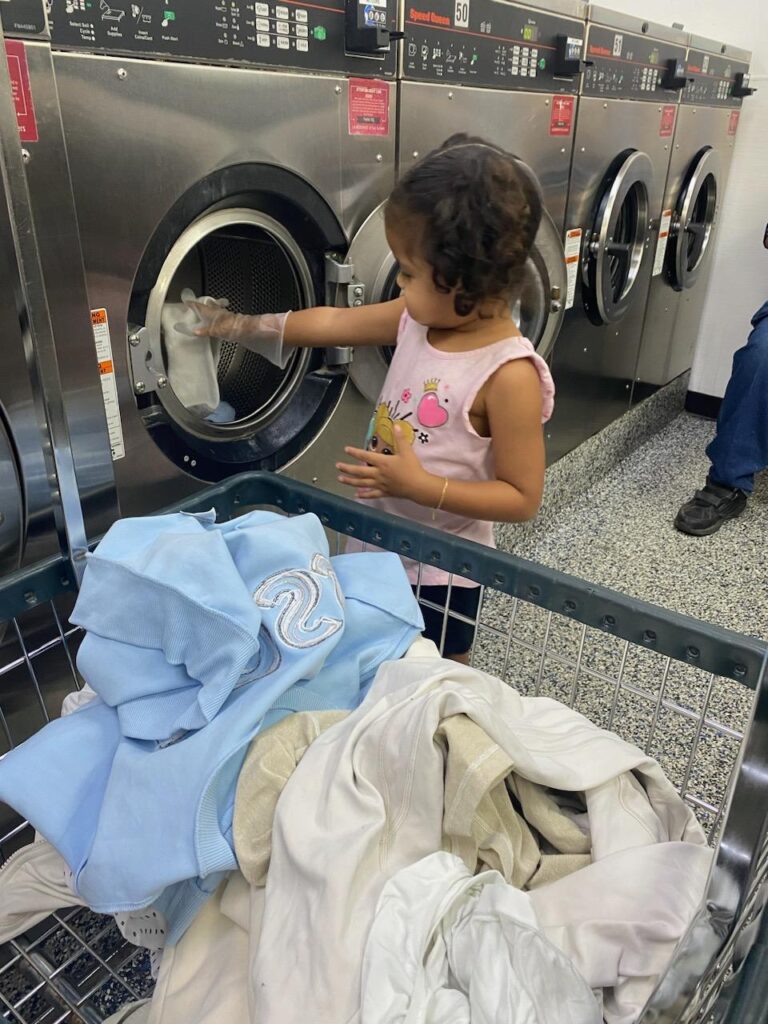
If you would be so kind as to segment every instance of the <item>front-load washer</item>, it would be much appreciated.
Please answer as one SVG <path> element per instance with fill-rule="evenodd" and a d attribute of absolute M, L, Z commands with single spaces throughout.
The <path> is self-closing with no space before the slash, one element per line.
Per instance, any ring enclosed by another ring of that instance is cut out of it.
<path fill-rule="evenodd" d="M 743 99 L 753 92 L 749 85 L 750 53 L 725 43 L 691 35 L 685 68 L 686 85 L 681 95 L 660 229 L 656 231 L 654 273 L 647 306 L 633 397 L 636 402 L 690 369 L 709 279 L 717 222 L 730 169 Z"/>
<path fill-rule="evenodd" d="M 110 437 L 120 507 L 123 515 L 153 510 L 226 476 L 249 469 L 282 470 L 329 487 L 336 476 L 325 430 L 338 419 L 341 437 L 355 443 L 364 439 L 368 405 L 347 383 L 344 351 L 297 350 L 283 371 L 232 343 L 222 345 L 216 372 L 220 397 L 235 412 L 229 422 L 213 422 L 184 405 L 175 394 L 159 329 L 163 304 L 179 300 L 183 289 L 229 298 L 233 310 L 246 313 L 277 312 L 341 300 L 353 303 L 345 257 L 356 231 L 393 186 L 395 140 L 394 47 L 386 36 L 396 23 L 394 1 L 360 8 L 362 20 L 377 19 L 358 30 L 343 0 L 316 5 L 289 0 L 254 4 L 236 0 L 225 5 L 110 4 L 109 11 L 125 8 L 120 20 L 106 17 L 103 7 L 52 0 L 51 15 L 56 69 L 99 360 L 111 382 Z M 98 371 L 95 359 L 79 366 L 83 381 Z M 64 341 L 59 360 L 69 359 Z"/>
<path fill-rule="evenodd" d="M 562 233 L 575 118 L 576 96 L 583 57 L 585 5 L 577 0 L 552 0 L 521 5 L 493 0 L 472 0 L 471 5 L 447 0 L 410 0 L 403 8 L 402 74 L 399 89 L 398 174 L 402 174 L 456 131 L 481 136 L 517 155 L 536 174 L 542 189 L 546 212 L 527 268 L 526 281 L 512 311 L 522 331 L 546 359 L 552 353 L 562 320 L 566 286 Z M 381 211 L 375 212 L 351 252 L 354 265 L 381 268 L 380 286 L 393 292 L 397 269 L 391 256 L 385 258 Z M 368 349 L 357 352 L 350 373 L 361 391 L 374 403 L 381 389 L 391 353 L 385 349 Z"/>
<path fill-rule="evenodd" d="M 653 225 L 660 219 L 686 54 L 686 33 L 592 5 L 588 15 L 586 57 L 590 63 L 582 77 L 565 227 L 565 248 L 569 266 L 568 307 L 554 353 L 552 369 L 557 389 L 556 409 L 548 431 L 548 457 L 554 461 L 609 424 L 629 408 L 654 255 L 651 243 Z"/>

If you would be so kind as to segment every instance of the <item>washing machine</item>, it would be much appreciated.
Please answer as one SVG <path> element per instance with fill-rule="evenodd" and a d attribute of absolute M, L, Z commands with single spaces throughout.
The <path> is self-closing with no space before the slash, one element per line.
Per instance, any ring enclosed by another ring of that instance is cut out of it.
<path fill-rule="evenodd" d="M 585 5 L 577 0 L 559 0 L 521 5 L 493 0 L 472 0 L 471 5 L 447 0 L 414 1 L 403 6 L 403 39 L 399 108 L 398 173 L 405 173 L 412 165 L 456 131 L 478 135 L 516 154 L 534 171 L 541 185 L 546 209 L 526 273 L 525 285 L 512 311 L 521 329 L 546 359 L 553 352 L 562 319 L 566 287 L 566 275 L 562 236 L 579 77 L 583 67 Z M 380 287 L 394 291 L 396 272 L 393 259 L 379 250 L 383 213 L 377 210 L 355 244 L 354 265 L 381 267 Z M 379 395 L 391 353 L 385 349 L 367 349 L 357 353 L 350 372 L 361 392 L 374 402 Z"/>
<path fill-rule="evenodd" d="M 684 85 L 688 36 L 680 31 L 592 5 L 588 13 L 586 58 L 590 63 L 582 77 L 565 225 L 565 246 L 569 269 L 565 317 L 554 352 L 552 369 L 558 392 L 556 409 L 548 431 L 548 457 L 557 459 L 611 423 L 629 408 L 653 263 L 652 231 L 660 219 L 680 94 Z"/>
<path fill-rule="evenodd" d="M 682 92 L 660 226 L 655 243 L 655 259 L 633 397 L 636 402 L 690 369 L 708 283 L 718 216 L 728 178 L 743 100 L 753 92 L 749 84 L 750 53 L 725 43 L 691 35 L 685 70 L 686 84 Z"/>
<path fill-rule="evenodd" d="M 10 160 L 0 190 L 0 336 L 0 495 L 0 576 L 59 552 L 69 542 L 62 509 L 78 505 L 79 526 L 94 536 L 103 531 L 115 517 L 113 478 L 106 445 L 102 443 L 105 420 L 98 377 L 83 387 L 67 421 L 60 411 L 61 379 L 67 379 L 69 366 L 58 367 L 49 333 L 68 338 L 70 355 L 75 359 L 92 352 L 83 270 L 55 81 L 44 0 L 6 0 L 0 6 L 10 82 L 15 103 L 16 129 L 22 149 L 23 173 L 18 178 Z M 40 269 L 27 270 L 23 288 L 14 237 L 30 267 L 33 261 Z M 36 337 L 31 336 L 30 324 L 36 325 Z"/>
<path fill-rule="evenodd" d="M 214 422 L 178 400 L 160 331 L 164 303 L 179 301 L 183 289 L 228 298 L 234 311 L 249 313 L 295 309 L 331 302 L 357 303 L 347 253 L 357 231 L 394 185 L 396 51 L 389 34 L 397 27 L 394 0 L 366 4 L 329 0 L 321 5 L 285 0 L 199 4 L 101 2 L 54 0 L 50 6 L 55 65 L 81 237 L 97 358 L 79 362 L 80 379 L 87 382 L 100 367 L 119 504 L 123 515 L 153 510 L 229 475 L 251 469 L 281 470 L 318 484 L 334 487 L 334 464 L 343 443 L 362 442 L 369 414 L 367 403 L 347 382 L 348 351 L 297 350 L 283 371 L 232 343 L 222 345 L 215 370 L 220 397 L 232 410 L 229 422 Z M 59 358 L 68 361 L 65 342 Z M 76 385 L 67 396 L 76 402 Z"/>

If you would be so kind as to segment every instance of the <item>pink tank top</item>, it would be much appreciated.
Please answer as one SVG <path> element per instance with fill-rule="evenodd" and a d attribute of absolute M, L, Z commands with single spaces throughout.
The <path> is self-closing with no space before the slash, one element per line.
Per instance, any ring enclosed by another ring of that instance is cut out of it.
<path fill-rule="evenodd" d="M 516 336 L 470 352 L 442 352 L 428 342 L 428 329 L 415 321 L 405 312 L 400 321 L 396 348 L 366 439 L 366 449 L 391 454 L 395 448 L 394 425 L 400 423 L 406 441 L 413 444 L 425 469 L 430 473 L 453 480 L 486 481 L 495 477 L 491 437 L 481 437 L 471 424 L 469 413 L 476 395 L 489 378 L 505 363 L 522 358 L 531 359 L 540 375 L 542 391 L 542 423 L 549 419 L 553 411 L 554 386 L 548 367 L 527 339 Z M 433 521 L 433 510 L 405 499 L 383 498 L 362 503 L 488 546 L 495 547 L 493 523 L 438 511 Z M 448 585 L 448 572 L 433 566 L 423 565 L 421 576 L 421 585 Z M 404 559 L 411 583 L 418 581 L 418 563 Z M 474 582 L 453 576 L 453 586 L 477 586 Z M 347 551 L 361 550 L 360 542 L 350 538 Z"/>

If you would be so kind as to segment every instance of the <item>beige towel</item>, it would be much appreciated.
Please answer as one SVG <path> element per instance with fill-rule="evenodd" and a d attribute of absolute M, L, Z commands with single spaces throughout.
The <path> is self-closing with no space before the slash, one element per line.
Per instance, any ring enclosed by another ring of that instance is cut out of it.
<path fill-rule="evenodd" d="M 252 886 L 265 886 L 272 845 L 272 824 L 279 796 L 296 767 L 310 745 L 319 735 L 349 715 L 346 711 L 293 713 L 271 728 L 258 735 L 251 744 L 239 776 L 234 811 L 233 830 L 236 856 L 242 873 Z"/>
<path fill-rule="evenodd" d="M 563 877 L 591 863 L 590 839 L 567 814 L 562 811 L 549 790 L 514 774 L 512 762 L 481 728 L 463 714 L 443 720 L 436 737 L 444 750 L 446 765 L 445 776 L 444 849 L 460 857 L 471 871 L 486 868 L 497 870 L 517 888 L 532 888 Z M 519 801 L 522 815 L 515 809 L 509 792 Z M 539 837 L 547 842 L 546 853 L 540 847 Z"/>

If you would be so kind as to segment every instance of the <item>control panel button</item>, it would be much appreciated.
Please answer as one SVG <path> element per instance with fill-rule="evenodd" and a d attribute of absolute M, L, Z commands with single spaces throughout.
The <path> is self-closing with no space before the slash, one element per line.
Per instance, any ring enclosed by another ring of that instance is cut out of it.
<path fill-rule="evenodd" d="M 278 49 L 284 50 L 288 50 L 290 47 L 290 39 L 285 36 L 279 36 L 276 41 Z"/>
<path fill-rule="evenodd" d="M 290 31 L 290 27 L 289 23 L 285 22 L 279 21 L 276 26 L 276 30 L 279 35 L 288 35 Z"/>
<path fill-rule="evenodd" d="M 306 25 L 298 24 L 296 27 L 296 35 L 301 38 L 308 38 L 308 26 Z"/>
<path fill-rule="evenodd" d="M 300 52 L 308 52 L 309 46 L 308 41 L 304 39 L 297 39 L 296 44 L 296 49 Z"/>
<path fill-rule="evenodd" d="M 260 32 L 257 36 L 257 44 L 259 47 L 266 48 L 270 47 L 270 36 L 267 34 L 262 34 Z"/>
<path fill-rule="evenodd" d="M 270 12 L 268 4 L 259 2 L 255 4 L 255 12 L 257 16 L 267 16 L 268 18 Z"/>
<path fill-rule="evenodd" d="M 260 17 L 256 19 L 256 27 L 258 32 L 270 32 L 270 23 L 268 18 L 262 18 Z"/>
<path fill-rule="evenodd" d="M 295 20 L 300 23 L 306 24 L 308 21 L 308 14 L 307 10 L 303 9 L 297 9 L 295 13 Z"/>
<path fill-rule="evenodd" d="M 277 6 L 275 9 L 275 16 L 277 19 L 288 20 L 290 16 L 289 8 L 282 6 Z"/>

